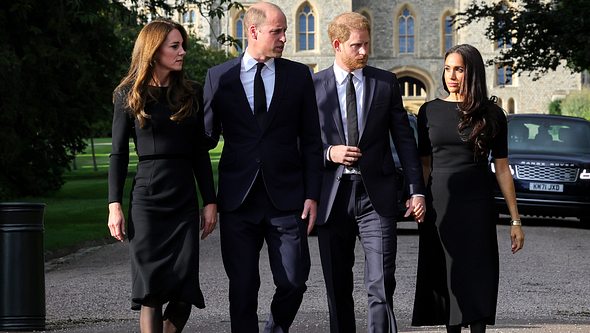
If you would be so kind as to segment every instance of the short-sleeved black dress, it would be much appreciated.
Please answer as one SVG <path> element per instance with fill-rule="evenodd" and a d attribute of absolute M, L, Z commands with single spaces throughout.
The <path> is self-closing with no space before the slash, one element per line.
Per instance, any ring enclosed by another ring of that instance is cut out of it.
<path fill-rule="evenodd" d="M 459 118 L 458 103 L 437 99 L 422 105 L 418 117 L 419 147 L 421 156 L 432 156 L 431 178 L 428 185 L 426 221 L 419 225 L 419 256 L 415 300 L 412 321 L 413 326 L 444 325 L 465 325 L 478 321 L 494 325 L 498 290 L 499 266 L 496 226 L 498 215 L 494 205 L 493 192 L 493 177 L 490 172 L 487 158 L 475 158 L 472 145 L 462 140 L 457 129 Z M 492 158 L 507 158 L 506 119 L 502 110 L 495 106 L 489 106 L 488 117 L 494 117 L 498 126 L 490 147 Z"/>
<path fill-rule="evenodd" d="M 129 139 L 134 137 L 139 160 L 131 194 L 128 222 L 128 234 L 132 273 L 132 309 L 139 309 L 141 304 L 149 300 L 164 303 L 171 301 L 185 302 L 203 308 L 204 302 L 199 283 L 198 243 L 200 226 L 195 180 L 196 178 L 205 204 L 216 201 L 210 159 L 206 148 L 202 118 L 202 89 L 196 85 L 195 106 L 199 110 L 179 123 L 170 119 L 172 113 L 166 98 L 167 88 L 150 87 L 155 98 L 146 103 L 145 111 L 149 116 L 143 128 L 127 111 L 125 92 L 115 94 L 112 134 L 112 152 L 110 156 L 109 179 L 109 202 L 121 202 L 129 161 Z"/>

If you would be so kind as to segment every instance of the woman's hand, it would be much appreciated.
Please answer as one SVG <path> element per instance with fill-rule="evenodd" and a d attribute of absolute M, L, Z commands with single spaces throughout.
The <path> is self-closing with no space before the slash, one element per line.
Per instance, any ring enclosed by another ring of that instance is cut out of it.
<path fill-rule="evenodd" d="M 117 202 L 113 202 L 108 205 L 109 209 L 108 226 L 111 236 L 117 240 L 122 242 L 125 237 L 125 222 L 124 215 L 122 211 L 121 204 Z"/>
<path fill-rule="evenodd" d="M 426 207 L 425 200 L 424 196 L 414 195 L 406 201 L 406 206 L 407 210 L 405 213 L 404 217 L 408 217 L 413 214 L 417 223 L 423 223 L 426 211 Z"/>
<path fill-rule="evenodd" d="M 525 236 L 521 226 L 517 225 L 519 226 L 511 226 L 511 245 L 512 253 L 515 253 L 522 249 L 524 244 Z"/>

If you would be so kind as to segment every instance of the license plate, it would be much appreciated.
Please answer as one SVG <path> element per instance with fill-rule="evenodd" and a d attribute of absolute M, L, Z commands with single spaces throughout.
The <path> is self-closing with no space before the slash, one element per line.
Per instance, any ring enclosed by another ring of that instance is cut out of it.
<path fill-rule="evenodd" d="M 556 192 L 563 192 L 563 184 L 559 184 L 539 183 L 530 183 L 529 188 L 532 191 L 537 191 Z"/>

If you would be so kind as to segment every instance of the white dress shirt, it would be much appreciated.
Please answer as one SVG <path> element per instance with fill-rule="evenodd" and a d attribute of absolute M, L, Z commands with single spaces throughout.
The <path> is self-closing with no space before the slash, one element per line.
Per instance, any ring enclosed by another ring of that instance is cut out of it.
<path fill-rule="evenodd" d="M 348 134 L 346 102 L 346 90 L 348 82 L 347 78 L 349 73 L 334 63 L 333 68 L 336 81 L 336 85 L 340 109 L 341 118 L 346 142 L 348 145 Z M 357 116 L 359 139 L 360 141 L 360 135 L 363 124 L 363 108 L 364 102 L 363 98 L 364 94 L 364 77 L 361 69 L 353 70 L 353 82 L 355 89 L 356 96 Z M 360 174 L 360 170 L 356 167 L 347 167 L 343 170 L 345 174 Z M 326 160 L 332 160 L 328 157 L 330 156 L 331 146 L 326 150 Z"/>
<path fill-rule="evenodd" d="M 252 111 L 254 110 L 254 79 L 256 71 L 256 66 L 257 62 L 248 52 L 247 48 L 242 59 L 240 73 L 240 78 L 247 98 Z M 275 81 L 275 65 L 274 58 L 271 58 L 266 61 L 261 73 L 262 78 L 264 83 L 267 108 L 268 111 L 273 96 Z"/>
<path fill-rule="evenodd" d="M 346 141 L 348 144 L 347 116 L 346 103 L 346 99 L 347 77 L 349 73 L 334 63 L 333 69 L 335 75 L 337 91 L 343 128 Z M 360 134 L 363 127 L 363 121 L 364 91 L 364 77 L 361 69 L 357 69 L 352 72 L 354 76 L 353 81 L 356 93 L 357 116 L 358 122 L 359 138 L 360 140 Z"/>

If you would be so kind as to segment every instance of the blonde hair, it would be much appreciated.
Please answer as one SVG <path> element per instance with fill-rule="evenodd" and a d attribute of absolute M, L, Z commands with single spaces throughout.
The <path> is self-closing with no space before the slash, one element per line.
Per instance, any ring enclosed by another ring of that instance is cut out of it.
<path fill-rule="evenodd" d="M 370 23 L 366 17 L 358 13 L 354 12 L 347 12 L 341 14 L 337 16 L 329 23 L 328 28 L 328 34 L 331 42 L 337 39 L 342 42 L 348 41 L 352 30 L 366 30 L 370 34 L 371 32 Z"/>
<path fill-rule="evenodd" d="M 180 24 L 168 19 L 156 19 L 143 27 L 135 42 L 130 66 L 127 73 L 115 90 L 114 94 L 125 93 L 127 100 L 127 105 L 132 116 L 138 120 L 141 128 L 145 125 L 146 120 L 151 117 L 144 112 L 146 100 L 158 98 L 147 88 L 153 78 L 155 65 L 157 60 L 157 53 L 160 47 L 165 41 L 169 33 L 174 30 L 178 30 L 183 38 L 182 47 L 186 50 L 188 46 L 188 36 L 186 31 Z M 173 112 L 170 119 L 174 121 L 180 121 L 193 114 L 193 104 L 198 107 L 197 103 L 193 103 L 194 89 L 186 78 L 184 70 L 170 72 L 170 81 L 166 96 Z"/>

